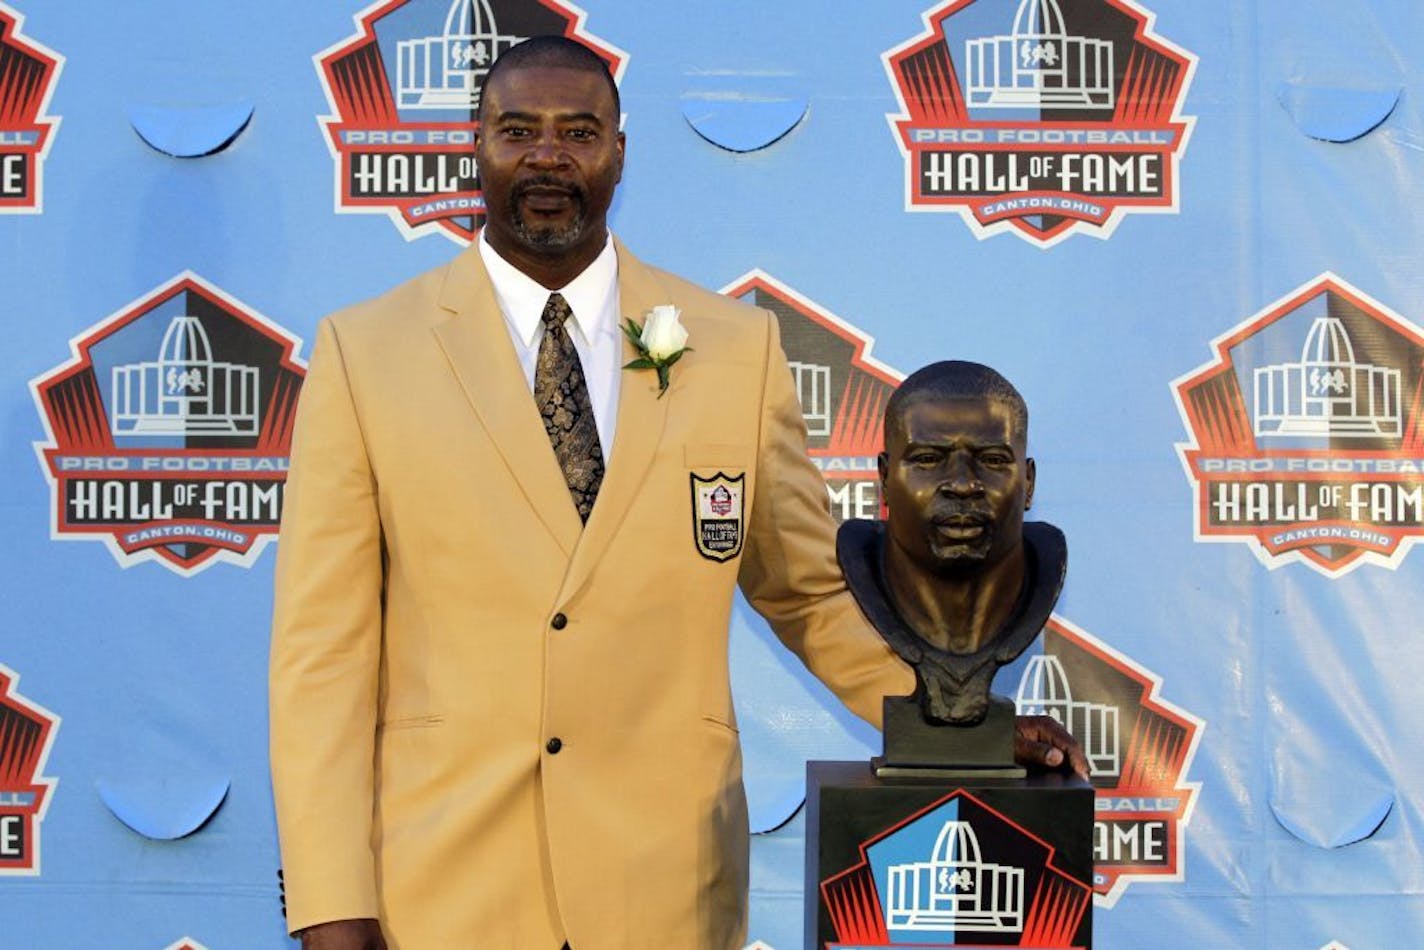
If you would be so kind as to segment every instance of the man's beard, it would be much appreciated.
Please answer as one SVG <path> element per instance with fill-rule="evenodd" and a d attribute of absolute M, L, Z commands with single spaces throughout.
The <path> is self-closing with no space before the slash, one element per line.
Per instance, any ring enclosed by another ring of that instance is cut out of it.
<path fill-rule="evenodd" d="M 511 196 L 514 211 L 513 230 L 528 246 L 551 250 L 562 250 L 575 244 L 583 234 L 586 226 L 586 197 L 582 189 L 575 184 L 559 180 L 551 176 L 540 176 L 519 182 L 514 186 Z M 535 187 L 553 187 L 565 189 L 576 208 L 573 219 L 563 226 L 544 226 L 532 225 L 526 220 L 521 207 L 522 199 L 527 192 Z"/>

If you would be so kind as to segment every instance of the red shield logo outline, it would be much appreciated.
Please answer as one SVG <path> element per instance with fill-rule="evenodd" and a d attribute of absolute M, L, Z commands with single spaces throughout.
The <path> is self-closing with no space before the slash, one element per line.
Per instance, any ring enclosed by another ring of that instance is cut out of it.
<path fill-rule="evenodd" d="M 1194 495 L 1194 539 L 1200 542 L 1245 543 L 1268 569 L 1301 562 L 1327 577 L 1338 578 L 1366 563 L 1394 570 L 1424 532 L 1424 404 L 1424 330 L 1329 271 L 1283 296 L 1212 341 L 1213 359 L 1173 382 L 1173 393 L 1190 440 L 1176 446 Z"/>
<path fill-rule="evenodd" d="M 1196 118 L 1181 113 L 1198 58 L 1154 32 L 1155 14 L 1131 0 L 1021 0 L 1016 12 L 1011 0 L 950 0 L 923 13 L 925 31 L 881 56 L 901 111 L 886 116 L 906 164 L 905 211 L 958 213 L 980 241 L 1005 231 L 1045 249 L 1078 232 L 1108 239 L 1128 213 L 1177 213 L 1179 205 L 1178 167 Z M 995 23 L 978 22 L 969 36 L 950 22 L 959 16 L 981 14 L 997 3 Z M 1004 121 L 996 108 L 1039 115 Z M 1037 13 L 1025 19 L 1024 12 L 1032 3 Z"/>
<path fill-rule="evenodd" d="M 0 102 L 0 214 L 37 214 L 43 212 L 43 166 L 61 119 L 47 112 L 64 63 L 62 56 L 22 33 L 24 16 L 5 3 L 0 1 L 0 89 L 11 90 Z"/>
<path fill-rule="evenodd" d="M 961 787 L 859 843 L 859 862 L 820 882 L 819 897 L 838 939 L 827 950 L 852 950 L 872 946 L 941 947 L 983 945 L 960 932 L 992 931 L 997 945 L 1069 950 L 1082 945 L 1075 940 L 1093 892 L 1086 884 L 1058 867 L 1055 848 L 1027 829 Z M 916 826 L 934 827 L 944 811 L 954 817 L 941 828 L 934 850 L 926 849 L 928 860 L 877 870 L 876 849 L 902 836 L 921 837 Z M 980 850 L 979 837 L 987 835 L 1016 844 L 1007 851 L 1027 866 L 999 866 L 986 860 Z M 912 905 L 922 902 L 953 907 L 962 902 L 977 905 L 966 920 L 956 920 L 960 915 Z M 893 938 L 895 930 L 919 930 L 912 943 Z M 919 915 L 940 917 L 938 924 L 909 922 Z M 1007 897 L 1012 890 L 1017 898 L 994 908 L 994 900 Z M 881 893 L 880 880 L 889 882 L 889 893 Z M 1026 876 L 1035 881 L 1032 891 L 1025 888 Z M 937 851 L 952 859 L 940 863 Z"/>
<path fill-rule="evenodd" d="M 55 540 L 102 541 L 122 567 L 153 559 L 185 577 L 221 561 L 249 568 L 277 534 L 296 406 L 307 363 L 296 355 L 302 342 L 279 325 L 191 271 L 187 270 L 70 339 L 71 358 L 29 382 L 47 439 L 33 444 L 51 490 L 51 537 Z"/>
<path fill-rule="evenodd" d="M 42 775 L 61 720 L 59 716 L 20 695 L 16 687 L 20 675 L 0 662 L 0 876 L 38 876 L 41 871 L 40 828 L 59 780 Z"/>
<path fill-rule="evenodd" d="M 1162 677 L 1055 613 L 1044 629 L 1042 654 L 1032 658 L 1021 679 L 1015 699 L 1020 714 L 1048 714 L 1064 724 L 1083 745 L 1089 759 L 1096 793 L 1094 895 L 1097 906 L 1112 908 L 1132 883 L 1169 883 L 1185 881 L 1185 836 L 1202 784 L 1185 781 L 1205 729 L 1205 722 L 1161 697 Z"/>

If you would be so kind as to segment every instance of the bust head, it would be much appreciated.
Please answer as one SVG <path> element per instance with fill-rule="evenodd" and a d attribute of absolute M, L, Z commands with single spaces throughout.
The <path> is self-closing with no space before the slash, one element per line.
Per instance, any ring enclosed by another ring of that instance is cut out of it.
<path fill-rule="evenodd" d="M 889 399 L 884 416 L 884 450 L 878 459 L 883 495 L 888 511 L 887 570 L 924 576 L 930 582 L 952 581 L 1011 567 L 1022 558 L 1024 512 L 1031 504 L 1035 481 L 1035 463 L 1027 455 L 1027 408 L 1020 394 L 1001 374 L 981 364 L 946 360 L 926 366 L 908 377 Z"/>
<path fill-rule="evenodd" d="M 1012 725 L 1012 702 L 989 693 L 998 668 L 1012 661 L 1034 640 L 1050 616 L 1066 572 L 1066 545 L 1061 532 L 1050 524 L 1023 521 L 1034 494 L 1035 466 L 1027 454 L 1027 410 L 1023 398 L 1001 374 L 981 364 L 950 360 L 929 365 L 908 377 L 888 400 L 884 418 L 885 448 L 877 460 L 888 517 L 885 523 L 848 521 L 838 530 L 837 553 L 850 588 L 867 617 L 898 655 L 915 669 L 923 723 L 979 726 L 994 708 L 997 731 Z"/>

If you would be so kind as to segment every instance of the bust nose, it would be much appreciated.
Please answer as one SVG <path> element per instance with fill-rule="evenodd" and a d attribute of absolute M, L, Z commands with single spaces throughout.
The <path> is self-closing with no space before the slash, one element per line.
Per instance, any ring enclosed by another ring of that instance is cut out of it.
<path fill-rule="evenodd" d="M 945 474 L 940 489 L 949 494 L 960 496 L 974 495 L 983 491 L 983 484 L 975 472 L 972 460 L 967 453 L 953 452 L 947 457 Z"/>

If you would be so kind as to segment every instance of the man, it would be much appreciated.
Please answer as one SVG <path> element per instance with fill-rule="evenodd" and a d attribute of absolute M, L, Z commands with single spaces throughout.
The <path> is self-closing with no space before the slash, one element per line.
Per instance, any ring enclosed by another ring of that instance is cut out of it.
<path fill-rule="evenodd" d="M 1004 757 L 1031 764 L 1066 765 L 1085 779 L 1090 772 L 1081 748 L 1057 722 L 1047 717 L 1013 717 L 1011 703 L 999 698 L 999 715 L 989 723 L 991 681 L 1000 667 L 1014 659 L 1037 637 L 1052 611 L 1066 573 L 1066 549 L 1061 532 L 1049 524 L 1024 522 L 1036 484 L 1036 465 L 1027 453 L 1027 408 L 1019 392 L 998 372 L 977 363 L 944 360 L 912 373 L 889 398 L 884 415 L 884 450 L 877 460 L 888 519 L 883 523 L 851 522 L 840 527 L 839 558 L 860 605 L 896 652 L 916 669 L 921 713 L 905 726 L 918 728 L 920 720 L 935 726 L 1002 727 Z"/>
<path fill-rule="evenodd" d="M 321 323 L 300 405 L 277 570 L 271 688 L 272 762 L 290 925 L 308 948 L 608 950 L 739 947 L 744 942 L 748 842 L 738 740 L 728 683 L 727 632 L 734 582 L 792 650 L 858 714 L 878 725 L 882 696 L 911 692 L 914 676 L 863 620 L 836 567 L 823 481 L 805 457 L 804 426 L 773 318 L 642 264 L 608 234 L 605 218 L 625 157 L 617 90 L 599 58 L 571 40 L 539 37 L 502 54 L 485 82 L 476 151 L 488 216 L 479 242 L 447 265 Z M 678 307 L 689 339 L 663 390 L 653 370 L 620 368 L 642 356 L 617 328 L 666 304 Z"/>

